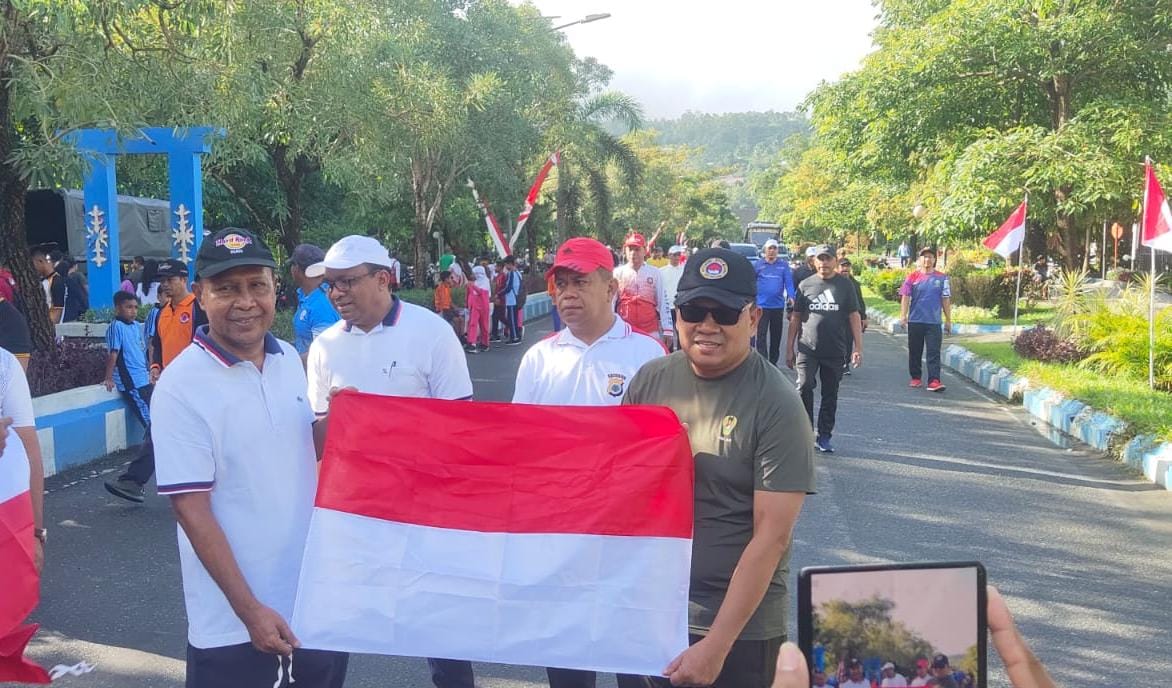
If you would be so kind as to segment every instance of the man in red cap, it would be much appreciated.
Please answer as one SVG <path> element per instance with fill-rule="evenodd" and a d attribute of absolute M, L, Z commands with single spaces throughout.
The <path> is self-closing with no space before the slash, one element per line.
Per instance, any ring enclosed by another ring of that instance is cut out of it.
<path fill-rule="evenodd" d="M 614 276 L 618 282 L 619 291 L 617 309 L 620 316 L 637 330 L 656 337 L 670 349 L 672 344 L 673 330 L 671 316 L 671 304 L 667 303 L 661 274 L 658 269 L 645 263 L 647 246 L 644 237 L 638 233 L 631 233 L 624 242 L 624 252 L 628 262 L 614 271 Z"/>
<path fill-rule="evenodd" d="M 630 381 L 643 364 L 665 355 L 666 351 L 657 339 L 635 330 L 615 313 L 612 306 L 619 286 L 613 275 L 613 256 L 607 248 L 594 239 L 579 237 L 568 240 L 559 247 L 554 263 L 547 274 L 553 280 L 555 304 L 566 327 L 532 346 L 526 353 L 518 370 L 513 401 L 517 403 L 596 406 L 621 404 Z M 549 688 L 595 688 L 595 672 L 572 669 L 548 668 Z"/>

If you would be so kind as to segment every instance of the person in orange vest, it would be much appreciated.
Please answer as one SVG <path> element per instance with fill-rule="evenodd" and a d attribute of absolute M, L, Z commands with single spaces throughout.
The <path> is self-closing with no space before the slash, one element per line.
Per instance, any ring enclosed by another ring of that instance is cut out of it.
<path fill-rule="evenodd" d="M 616 308 L 619 315 L 635 329 L 657 338 L 670 350 L 672 345 L 673 331 L 671 316 L 672 305 L 667 302 L 662 276 L 659 270 L 645 262 L 647 248 L 645 239 L 640 233 L 631 233 L 624 242 L 624 253 L 627 263 L 615 269 L 614 276 L 620 285 Z"/>

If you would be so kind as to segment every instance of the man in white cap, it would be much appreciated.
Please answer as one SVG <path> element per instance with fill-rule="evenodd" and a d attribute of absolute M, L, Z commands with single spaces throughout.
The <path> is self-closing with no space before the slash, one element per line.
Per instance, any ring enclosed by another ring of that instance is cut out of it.
<path fill-rule="evenodd" d="M 575 237 L 559 246 L 554 263 L 547 273 L 553 280 L 556 306 L 566 326 L 554 335 L 541 340 L 527 351 L 518 369 L 513 403 L 596 406 L 620 405 L 630 381 L 644 363 L 664 356 L 666 352 L 657 339 L 635 330 L 615 313 L 611 305 L 618 293 L 618 284 L 613 275 L 614 257 L 603 244 L 591 238 Z M 595 675 L 593 671 L 558 668 L 547 668 L 550 688 L 595 688 Z"/>
<path fill-rule="evenodd" d="M 668 264 L 659 268 L 663 285 L 666 303 L 671 307 L 674 303 L 679 281 L 684 269 L 683 259 L 687 249 L 680 245 L 672 245 L 668 252 Z M 669 348 L 673 350 L 677 348 L 678 337 L 675 333 L 676 313 L 673 307 L 671 313 L 673 332 L 673 343 Z"/>
<path fill-rule="evenodd" d="M 352 235 L 340 239 L 327 252 L 323 261 L 310 266 L 304 271 L 309 277 L 323 276 L 323 284 L 342 319 L 312 342 L 307 362 L 308 396 L 313 410 L 320 419 L 328 418 L 330 399 L 343 387 L 381 395 L 447 399 L 469 399 L 472 395 L 472 385 L 463 348 L 452 327 L 429 309 L 404 302 L 392 293 L 392 260 L 383 245 L 371 237 Z M 429 659 L 433 683 L 439 688 L 474 688 L 471 663 L 463 660 Z M 318 422 L 319 432 L 326 423 Z"/>
<path fill-rule="evenodd" d="M 758 352 L 776 366 L 778 362 L 787 307 L 792 307 L 795 294 L 795 286 L 788 261 L 779 259 L 779 242 L 775 239 L 770 239 L 764 243 L 764 257 L 754 263 L 757 280 L 757 304 L 762 310 L 762 316 L 758 323 L 756 335 Z"/>
<path fill-rule="evenodd" d="M 908 686 L 907 679 L 902 675 L 897 673 L 895 665 L 891 662 L 886 662 L 881 669 L 882 673 L 881 688 L 905 688 Z"/>

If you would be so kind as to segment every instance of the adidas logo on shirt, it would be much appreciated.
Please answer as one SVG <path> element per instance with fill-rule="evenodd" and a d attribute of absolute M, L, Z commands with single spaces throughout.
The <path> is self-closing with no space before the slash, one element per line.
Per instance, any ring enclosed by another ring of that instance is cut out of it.
<path fill-rule="evenodd" d="M 839 304 L 837 304 L 831 291 L 827 290 L 822 292 L 809 303 L 809 311 L 832 312 L 836 312 L 840 310 Z"/>

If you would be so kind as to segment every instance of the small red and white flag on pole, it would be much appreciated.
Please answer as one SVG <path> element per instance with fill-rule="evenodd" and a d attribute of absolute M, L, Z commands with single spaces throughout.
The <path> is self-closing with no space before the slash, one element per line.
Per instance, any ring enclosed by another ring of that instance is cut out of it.
<path fill-rule="evenodd" d="M 25 647 L 36 631 L 37 625 L 25 625 L 25 620 L 37 604 L 39 596 L 39 576 L 34 563 L 34 520 L 29 488 L 29 463 L 21 439 L 9 428 L 5 445 L 0 457 L 0 570 L 0 674 L 0 682 L 50 683 L 49 676 L 44 670 L 22 657 Z"/>
<path fill-rule="evenodd" d="M 537 176 L 527 195 L 523 209 L 518 218 L 515 230 L 509 240 L 509 248 L 513 246 L 527 223 L 545 180 L 552 167 L 560 164 L 560 151 L 554 151 L 547 159 Z"/>
<path fill-rule="evenodd" d="M 1145 164 L 1146 180 L 1144 202 L 1144 213 L 1141 243 L 1156 250 L 1172 252 L 1172 214 L 1164 192 L 1154 172 L 1152 163 L 1149 159 Z"/>
<path fill-rule="evenodd" d="M 1000 228 L 986 238 L 983 243 L 990 250 L 1007 259 L 1021 247 L 1025 236 L 1027 216 L 1027 200 L 1020 205 Z"/>
<path fill-rule="evenodd" d="M 332 400 L 330 426 L 291 627 L 307 648 L 656 675 L 688 645 L 687 618 L 693 515 L 693 460 L 686 433 L 672 411 L 659 407 L 566 407 L 400 398 L 345 392 Z M 540 428 L 540 442 L 534 441 L 533 428 Z"/>

